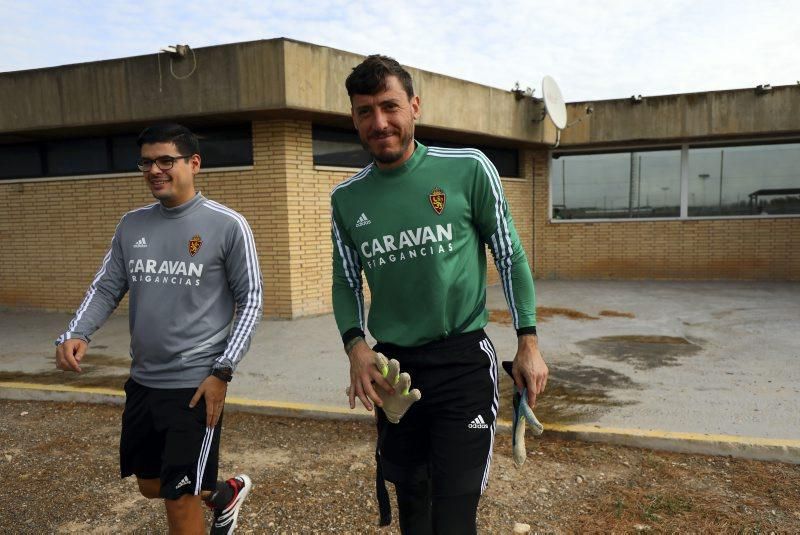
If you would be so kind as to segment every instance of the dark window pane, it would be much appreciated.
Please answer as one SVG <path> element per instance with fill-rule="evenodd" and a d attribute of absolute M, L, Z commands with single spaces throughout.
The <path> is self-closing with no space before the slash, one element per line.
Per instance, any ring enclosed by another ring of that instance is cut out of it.
<path fill-rule="evenodd" d="M 312 132 L 312 141 L 313 161 L 315 165 L 322 165 L 344 167 L 353 167 L 357 168 L 364 167 L 370 163 L 371 158 L 367 151 L 363 149 L 356 131 L 350 131 L 314 126 Z"/>
<path fill-rule="evenodd" d="M 246 124 L 220 128 L 198 130 L 196 133 L 200 142 L 200 151 L 202 162 L 202 167 L 206 168 L 247 165 L 253 165 L 252 131 L 250 124 Z"/>
<path fill-rule="evenodd" d="M 317 126 L 313 126 L 312 138 L 313 160 L 315 165 L 323 165 L 360 168 L 369 164 L 372 159 L 366 150 L 362 147 L 357 133 L 353 131 Z M 507 149 L 456 143 L 419 138 L 420 142 L 427 146 L 432 146 L 450 148 L 475 148 L 481 150 L 496 167 L 501 177 L 519 177 L 518 151 L 514 149 Z"/>
<path fill-rule="evenodd" d="M 140 150 L 136 143 L 138 135 L 129 135 L 115 136 L 111 138 L 112 150 L 112 170 L 118 172 L 139 172 L 136 163 L 140 157 Z"/>
<path fill-rule="evenodd" d="M 24 178 L 42 176 L 42 167 L 39 146 L 34 144 L 28 144 L 24 145 L 0 145 L 0 178 L 10 179 L 17 178 Z"/>
<path fill-rule="evenodd" d="M 92 139 L 60 140 L 46 143 L 45 147 L 48 173 L 49 176 L 62 176 L 105 173 L 110 170 L 109 156 L 105 137 Z"/>
<path fill-rule="evenodd" d="M 706 148 L 689 148 L 689 202 L 688 215 L 693 216 L 736 215 L 800 214 L 800 143 L 780 144 Z"/>
<path fill-rule="evenodd" d="M 484 152 L 497 169 L 500 177 L 520 177 L 518 158 L 519 151 L 515 149 L 502 149 L 487 147 L 477 147 Z"/>

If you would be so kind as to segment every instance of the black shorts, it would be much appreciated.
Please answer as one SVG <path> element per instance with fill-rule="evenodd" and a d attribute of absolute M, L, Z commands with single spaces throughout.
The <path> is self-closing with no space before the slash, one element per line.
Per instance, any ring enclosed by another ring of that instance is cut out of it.
<path fill-rule="evenodd" d="M 206 427 L 206 402 L 202 397 L 194 408 L 189 408 L 189 403 L 196 392 L 196 388 L 180 389 L 162 389 L 148 388 L 130 379 L 125 383 L 126 401 L 122 421 L 122 430 L 120 444 L 120 464 L 121 478 L 133 475 L 141 479 L 161 479 L 161 498 L 176 499 L 185 494 L 199 494 L 201 490 L 215 490 L 218 467 L 218 457 L 222 416 L 214 429 Z"/>
<path fill-rule="evenodd" d="M 422 394 L 421 400 L 413 404 L 398 424 L 390 424 L 379 409 L 379 453 L 382 471 L 386 480 L 401 484 L 413 484 L 427 478 L 431 480 L 433 495 L 438 496 L 457 496 L 465 494 L 482 494 L 488 481 L 499 399 L 498 389 L 497 360 L 493 347 L 484 330 L 462 334 L 416 348 L 404 348 L 379 342 L 374 349 L 400 362 L 401 371 L 411 374 L 412 388 L 418 388 Z"/>

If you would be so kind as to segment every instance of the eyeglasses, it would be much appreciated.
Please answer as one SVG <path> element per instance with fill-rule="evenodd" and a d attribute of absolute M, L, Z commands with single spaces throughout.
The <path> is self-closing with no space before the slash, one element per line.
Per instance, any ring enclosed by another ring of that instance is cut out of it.
<path fill-rule="evenodd" d="M 181 155 L 177 157 L 167 156 L 160 156 L 154 160 L 152 159 L 142 158 L 138 160 L 137 165 L 140 171 L 145 172 L 150 170 L 154 163 L 162 172 L 173 168 L 175 162 L 180 159 L 187 159 L 191 158 L 191 155 Z"/>

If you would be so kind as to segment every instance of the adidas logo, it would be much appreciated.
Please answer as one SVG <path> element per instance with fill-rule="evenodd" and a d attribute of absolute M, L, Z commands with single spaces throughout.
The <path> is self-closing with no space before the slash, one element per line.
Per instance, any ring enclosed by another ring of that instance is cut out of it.
<path fill-rule="evenodd" d="M 473 429 L 488 429 L 489 426 L 485 422 L 482 416 L 483 415 L 479 415 L 468 424 L 468 428 Z"/>
<path fill-rule="evenodd" d="M 371 224 L 371 222 L 363 212 L 360 217 L 358 219 L 356 223 L 356 228 L 367 225 Z"/>
<path fill-rule="evenodd" d="M 178 489 L 186 485 L 192 484 L 188 476 L 184 476 L 182 480 L 176 485 L 175 489 Z"/>
<path fill-rule="evenodd" d="M 135 248 L 145 248 L 148 246 L 144 237 L 142 237 L 132 246 Z"/>

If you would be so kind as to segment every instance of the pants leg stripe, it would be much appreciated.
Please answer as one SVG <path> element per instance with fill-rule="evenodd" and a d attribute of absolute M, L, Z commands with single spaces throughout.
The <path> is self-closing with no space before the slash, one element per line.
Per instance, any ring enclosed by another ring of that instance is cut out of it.
<path fill-rule="evenodd" d="M 194 494 L 197 495 L 201 492 L 204 473 L 212 443 L 214 434 L 214 427 L 206 427 L 205 435 L 201 447 L 199 459 L 198 459 Z"/>
<path fill-rule="evenodd" d="M 493 447 L 496 428 L 497 417 L 499 402 L 499 383 L 497 373 L 497 360 L 491 342 L 486 338 L 479 342 L 480 347 L 487 355 L 490 361 L 489 372 L 494 388 L 492 404 L 493 423 L 490 429 L 490 444 L 487 461 L 481 485 L 481 494 L 485 491 L 488 481 L 493 452 Z"/>

